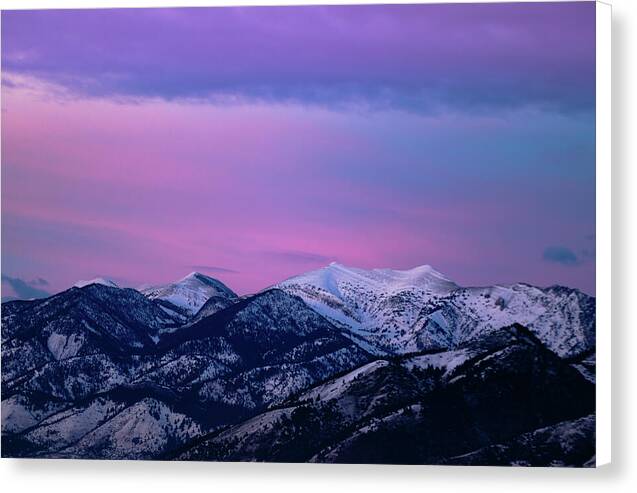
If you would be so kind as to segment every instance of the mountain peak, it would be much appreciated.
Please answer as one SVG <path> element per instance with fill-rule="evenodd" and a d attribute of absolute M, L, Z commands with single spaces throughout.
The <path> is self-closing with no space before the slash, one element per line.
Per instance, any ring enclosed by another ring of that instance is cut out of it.
<path fill-rule="evenodd" d="M 427 264 L 422 264 L 424 265 L 417 266 L 410 269 L 406 269 L 409 271 L 424 271 L 431 272 L 429 271 L 437 272 L 431 265 Z"/>
<path fill-rule="evenodd" d="M 353 267 L 349 267 L 337 262 L 331 262 L 323 268 L 295 276 L 279 284 L 283 286 L 300 283 L 304 284 L 309 283 L 335 294 L 335 288 L 342 282 L 352 282 L 366 285 L 371 289 L 381 289 L 386 290 L 403 289 L 410 286 L 430 289 L 435 291 L 448 292 L 458 288 L 459 286 L 429 265 L 423 265 L 404 270 L 385 268 L 377 268 L 369 270 Z"/>
<path fill-rule="evenodd" d="M 425 264 L 404 270 L 389 268 L 376 268 L 368 270 L 354 267 L 349 267 L 337 262 L 332 262 L 325 267 L 321 269 L 303 274 L 294 278 L 316 277 L 318 275 L 324 279 L 325 277 L 332 278 L 333 276 L 342 277 L 342 276 L 355 278 L 359 280 L 363 279 L 368 283 L 372 283 L 391 288 L 392 287 L 401 288 L 407 286 L 427 286 L 434 289 L 441 289 L 445 292 L 460 287 L 443 274 L 436 270 L 431 265 Z"/>
<path fill-rule="evenodd" d="M 428 264 L 425 264 L 405 270 L 381 269 L 385 271 L 390 271 L 398 275 L 402 275 L 408 277 L 423 277 L 434 278 L 438 279 L 442 281 L 452 282 L 448 277 L 438 271 Z"/>
<path fill-rule="evenodd" d="M 74 286 L 80 288 L 90 285 L 95 284 L 103 285 L 108 287 L 119 288 L 119 286 L 113 280 L 107 279 L 100 277 L 89 280 L 81 280 L 75 283 Z"/>
<path fill-rule="evenodd" d="M 440 278 L 446 279 L 448 278 L 428 264 L 424 264 L 406 269 L 382 268 L 375 268 L 367 270 L 360 268 L 347 266 L 336 261 L 332 261 L 323 269 L 335 268 L 355 272 L 379 272 L 403 274 L 411 273 L 414 274 L 430 274 Z"/>
<path fill-rule="evenodd" d="M 209 278 L 209 276 L 207 276 L 196 271 L 193 271 L 179 280 L 178 282 L 185 281 L 192 279 L 196 279 L 199 277 L 204 277 Z"/>
<path fill-rule="evenodd" d="M 234 299 L 238 296 L 222 282 L 209 276 L 194 271 L 175 282 L 163 285 L 139 288 L 141 292 L 150 299 L 161 299 L 186 310 L 192 315 L 198 312 L 208 299 L 214 296 L 230 299 Z"/>

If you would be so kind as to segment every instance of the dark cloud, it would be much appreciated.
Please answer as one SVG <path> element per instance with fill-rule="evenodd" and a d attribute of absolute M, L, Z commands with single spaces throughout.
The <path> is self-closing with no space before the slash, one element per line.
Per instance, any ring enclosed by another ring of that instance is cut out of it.
<path fill-rule="evenodd" d="M 217 266 L 203 265 L 192 265 L 188 268 L 198 271 L 201 271 L 215 273 L 239 273 L 239 271 L 227 268 Z"/>
<path fill-rule="evenodd" d="M 562 246 L 549 246 L 544 250 L 543 255 L 543 259 L 548 262 L 558 263 L 564 265 L 573 266 L 579 264 L 580 260 L 576 254 L 570 249 L 566 247 Z"/>
<path fill-rule="evenodd" d="M 37 288 L 33 286 L 49 285 L 46 280 L 39 278 L 33 281 L 26 281 L 22 279 L 8 276 L 3 274 L 1 277 L 3 288 L 8 287 L 11 293 L 10 295 L 4 296 L 2 298 L 4 302 L 10 299 L 23 299 L 44 298 L 50 296 L 50 293 L 42 289 Z"/>
<path fill-rule="evenodd" d="M 389 6 L 385 5 L 276 8 L 144 9 L 7 11 L 2 16 L 2 66 L 5 73 L 31 76 L 58 84 L 77 96 L 133 99 L 148 98 L 209 100 L 216 103 L 251 101 L 295 103 L 336 107 L 388 108 L 427 113 L 449 107 L 462 111 L 478 111 L 496 108 L 547 107 L 563 111 L 595 110 L 595 2 L 536 4 L 416 5 Z M 7 84 L 16 84 L 8 76 Z"/>

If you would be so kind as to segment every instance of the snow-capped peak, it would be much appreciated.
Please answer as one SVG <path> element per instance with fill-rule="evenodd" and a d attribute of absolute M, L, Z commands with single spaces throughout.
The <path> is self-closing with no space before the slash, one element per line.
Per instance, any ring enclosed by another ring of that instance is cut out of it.
<path fill-rule="evenodd" d="M 594 299 L 576 291 L 565 288 L 561 290 L 542 289 L 522 284 L 476 288 L 462 288 L 429 265 L 422 265 L 407 270 L 383 269 L 366 270 L 332 263 L 323 268 L 287 279 L 275 287 L 302 298 L 307 305 L 347 331 L 362 347 L 371 352 L 377 350 L 395 353 L 415 352 L 426 349 L 451 348 L 464 341 L 514 323 L 519 323 L 529 328 L 551 349 L 562 356 L 583 353 L 594 344 L 594 303 Z M 571 330 L 554 330 L 569 325 Z"/>
<path fill-rule="evenodd" d="M 339 297 L 340 290 L 339 285 L 344 284 L 351 284 L 363 287 L 367 290 L 387 292 L 399 291 L 411 287 L 423 289 L 441 294 L 445 294 L 460 287 L 445 276 L 428 265 L 424 265 L 405 270 L 398 270 L 386 268 L 367 270 L 346 266 L 335 261 L 323 268 L 293 277 L 284 281 L 279 285 L 286 286 L 297 284 L 309 284 Z"/>
<path fill-rule="evenodd" d="M 192 316 L 213 296 L 231 299 L 238 297 L 235 293 L 219 280 L 213 278 L 197 272 L 193 272 L 175 282 L 159 286 L 141 287 L 139 289 L 144 295 L 151 299 L 160 299 L 171 303 L 187 310 Z"/>
<path fill-rule="evenodd" d="M 383 352 L 389 348 L 389 344 L 407 348 L 408 329 L 416 323 L 426 300 L 443 298 L 456 290 L 460 287 L 430 266 L 425 265 L 406 270 L 398 270 L 386 268 L 368 270 L 346 266 L 333 262 L 325 267 L 285 280 L 276 287 L 302 298 L 309 306 L 334 323 L 344 328 L 368 351 L 375 352 L 379 349 Z"/>
<path fill-rule="evenodd" d="M 380 275 L 385 282 L 394 284 L 401 287 L 410 286 L 424 286 L 444 292 L 449 292 L 459 287 L 458 285 L 429 265 L 422 265 L 407 270 L 383 269 L 374 269 L 372 272 Z"/>
<path fill-rule="evenodd" d="M 115 288 L 119 288 L 119 286 L 112 280 L 99 277 L 91 280 L 81 280 L 75 283 L 74 286 L 75 287 L 81 288 L 89 285 L 96 284 L 102 285 Z"/>
<path fill-rule="evenodd" d="M 178 281 L 179 282 L 187 281 L 191 279 L 196 279 L 198 276 L 210 279 L 214 279 L 207 276 L 205 276 L 205 275 L 195 271 L 193 271 Z"/>

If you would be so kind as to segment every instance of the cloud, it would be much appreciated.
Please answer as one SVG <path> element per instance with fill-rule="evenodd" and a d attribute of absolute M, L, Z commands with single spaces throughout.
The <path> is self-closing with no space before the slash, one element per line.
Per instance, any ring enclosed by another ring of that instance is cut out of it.
<path fill-rule="evenodd" d="M 239 271 L 227 268 L 217 266 L 203 265 L 192 265 L 188 268 L 198 271 L 201 271 L 217 273 L 228 273 L 230 274 L 239 273 Z"/>
<path fill-rule="evenodd" d="M 580 260 L 576 254 L 570 249 L 566 247 L 562 246 L 550 246 L 544 249 L 543 258 L 545 261 L 570 266 L 578 265 L 580 262 Z"/>
<path fill-rule="evenodd" d="M 7 11 L 2 16 L 2 72 L 30 76 L 63 87 L 75 95 L 120 99 L 206 100 L 216 104 L 256 102 L 382 109 L 395 109 L 428 113 L 443 108 L 470 111 L 496 108 L 549 107 L 564 111 L 595 110 L 595 10 L 592 2 L 536 4 L 358 6 L 179 9 L 146 9 Z M 15 82 L 5 76 L 8 86 Z"/>
<path fill-rule="evenodd" d="M 1 277 L 3 288 L 3 295 L 8 291 L 10 294 L 1 298 L 5 301 L 12 299 L 25 299 L 44 298 L 50 296 L 50 292 L 34 287 L 35 286 L 49 285 L 47 281 L 41 278 L 38 278 L 32 281 L 26 281 L 22 279 L 8 276 L 3 274 Z"/>
<path fill-rule="evenodd" d="M 8 77 L 2 77 L 0 83 L 2 87 L 9 88 L 16 88 L 20 87 L 20 83 L 19 85 L 15 80 Z"/>

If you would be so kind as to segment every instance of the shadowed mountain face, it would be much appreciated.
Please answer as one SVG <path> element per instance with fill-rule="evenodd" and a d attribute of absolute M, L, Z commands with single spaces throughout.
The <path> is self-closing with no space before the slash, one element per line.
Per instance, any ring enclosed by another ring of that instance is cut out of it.
<path fill-rule="evenodd" d="M 349 370 L 366 361 L 369 356 L 342 335 L 327 321 L 305 306 L 301 300 L 278 290 L 269 291 L 241 301 L 226 309 L 191 325 L 177 326 L 155 302 L 134 291 L 92 285 L 81 289 L 75 288 L 41 303 L 12 303 L 3 308 L 3 435 L 5 455 L 122 458 L 149 458 L 207 430 L 254 413 L 336 373 Z M 115 417 L 133 434 L 123 442 L 111 434 Z M 147 450 L 143 446 L 150 437 L 162 443 Z M 145 326 L 137 320 L 141 315 L 152 324 Z M 147 430 L 166 427 L 159 435 Z M 111 328 L 118 328 L 115 338 L 108 333 Z"/>
<path fill-rule="evenodd" d="M 504 442 L 535 439 L 540 442 L 543 433 L 536 430 L 560 423 L 561 429 L 570 430 L 568 423 L 594 411 L 594 386 L 575 369 L 548 350 L 525 327 L 513 326 L 466 345 L 456 351 L 378 360 L 313 388 L 269 411 L 219 433 L 181 452 L 176 458 L 195 460 L 207 459 L 237 461 L 254 459 L 286 462 L 307 461 L 320 462 L 437 464 L 462 460 L 455 457 Z M 572 427 L 583 429 L 581 441 L 587 444 L 578 461 L 557 453 L 538 456 L 534 465 L 550 465 L 550 460 L 563 460 L 570 465 L 583 465 L 595 454 L 591 447 L 594 430 L 575 422 Z M 518 446 L 510 445 L 508 449 L 500 448 L 499 464 L 522 462 Z M 477 451 L 466 463 L 488 465 L 490 454 Z M 555 441 L 560 438 L 554 433 L 549 437 Z M 531 439 L 518 436 L 532 433 Z"/>
<path fill-rule="evenodd" d="M 443 464 L 454 465 L 491 465 L 504 466 L 508 465 L 535 466 L 595 467 L 595 415 L 589 415 L 578 419 L 565 421 L 523 434 L 505 442 L 488 446 L 467 454 L 449 458 Z"/>
<path fill-rule="evenodd" d="M 89 283 L 42 300 L 2 303 L 2 454 L 9 457 L 292 461 L 375 463 L 541 465 L 589 466 L 594 464 L 594 300 L 568 288 L 539 289 L 524 285 L 474 289 L 461 288 L 431 269 L 361 271 L 333 265 L 252 296 L 239 298 L 217 280 L 191 275 L 176 283 L 142 293 L 101 283 Z M 524 317 L 532 322 L 530 328 L 515 322 Z"/>

